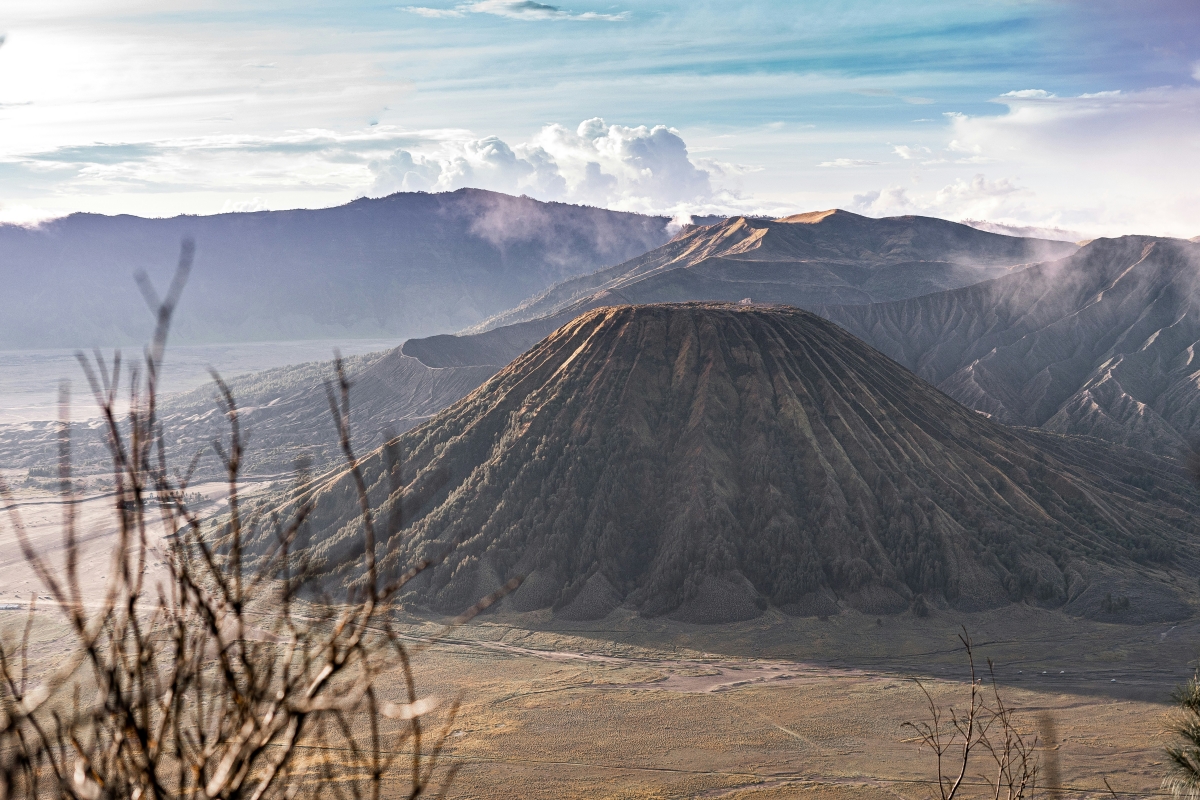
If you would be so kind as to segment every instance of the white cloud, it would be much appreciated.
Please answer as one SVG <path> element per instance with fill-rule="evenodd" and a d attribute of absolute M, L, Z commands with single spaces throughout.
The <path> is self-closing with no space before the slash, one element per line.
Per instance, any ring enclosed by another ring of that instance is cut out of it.
<path fill-rule="evenodd" d="M 512 19 L 523 20 L 621 21 L 628 18 L 628 12 L 609 14 L 593 12 L 574 12 L 552 5 L 526 0 L 477 0 L 473 2 L 461 3 L 449 9 L 442 9 L 419 6 L 406 6 L 401 9 L 428 18 L 461 18 L 470 13 L 480 13 Z"/>
<path fill-rule="evenodd" d="M 1200 81 L 1200 61 L 1196 61 L 1192 66 L 1192 72 L 1191 74 L 1194 80 Z"/>
<path fill-rule="evenodd" d="M 1010 92 L 996 99 L 1007 107 L 1004 114 L 975 116 L 949 112 L 944 144 L 931 150 L 904 145 L 893 146 L 893 152 L 914 168 L 911 186 L 893 183 L 854 195 L 850 209 L 877 216 L 907 213 L 927 214 L 952 219 L 984 219 L 1007 226 L 1090 231 L 1097 235 L 1158 234 L 1191 238 L 1200 230 L 1200 153 L 1200 87 L 1190 85 L 1129 92 L 1111 90 L 1063 98 L 1040 88 Z M 974 175 L 957 174 L 965 165 Z"/>
<path fill-rule="evenodd" d="M 1008 178 L 991 181 L 979 174 L 969 179 L 959 179 L 933 192 L 913 192 L 904 187 L 894 185 L 854 196 L 848 210 L 876 217 L 910 214 L 919 214 L 954 219 L 967 218 L 1005 221 L 1020 217 L 1026 210 L 1025 204 L 1031 193 Z"/>
<path fill-rule="evenodd" d="M 1031 192 L 1025 203 L 1023 224 L 1059 224 L 1111 233 L 1143 232 L 1193 237 L 1200 228 L 1200 195 L 1194 189 L 1200 181 L 1200 87 L 1190 85 L 1129 92 L 1109 91 L 1062 98 L 1040 90 L 1013 92 L 997 99 L 1008 107 L 1006 113 L 996 116 L 951 116 L 950 149 L 968 156 L 976 163 L 988 161 L 995 173 L 1016 179 Z"/>
<path fill-rule="evenodd" d="M 989 182 L 983 175 L 976 175 L 969 181 L 959 180 L 939 190 L 935 196 L 935 204 L 941 206 L 958 206 L 965 202 L 991 201 L 1010 197 L 1023 191 L 1007 178 Z"/>
<path fill-rule="evenodd" d="M 1055 95 L 1044 90 L 1038 89 L 1021 90 L 1011 91 L 1003 94 L 1002 97 L 1007 97 L 1023 99 L 1046 99 L 1055 97 Z"/>
<path fill-rule="evenodd" d="M 708 171 L 693 162 L 678 131 L 665 127 L 610 125 L 598 117 L 582 122 L 574 131 L 558 124 L 546 125 L 530 141 L 512 146 L 496 137 L 447 142 L 424 154 L 402 148 L 369 164 L 375 179 L 370 192 L 376 195 L 415 190 L 447 191 L 468 186 L 512 193 L 525 193 L 543 200 L 562 200 L 636 211 L 686 213 L 717 200 Z"/>
<path fill-rule="evenodd" d="M 23 204 L 0 204 L 0 224 L 14 224 L 29 227 L 35 226 L 42 222 L 59 217 L 64 216 L 64 212 Z"/>
<path fill-rule="evenodd" d="M 890 186 L 882 189 L 854 195 L 847 209 L 865 215 L 879 217 L 910 213 L 915 209 L 914 205 L 907 195 L 906 189 L 899 186 Z"/>
<path fill-rule="evenodd" d="M 497 137 L 492 136 L 462 143 L 460 154 L 442 166 L 442 174 L 438 178 L 448 186 L 484 186 L 511 193 L 523 188 L 525 180 L 534 170 L 533 164 L 518 157 L 508 145 Z"/>
<path fill-rule="evenodd" d="M 385 186 L 392 191 L 425 191 L 430 189 L 441 175 L 441 166 L 437 162 L 420 155 L 415 155 L 405 150 L 397 150 L 386 158 L 370 162 L 370 168 L 375 176 L 375 186 Z"/>
<path fill-rule="evenodd" d="M 586 202 L 602 203 L 620 197 L 639 198 L 638 202 L 666 207 L 682 202 L 696 202 L 708 199 L 712 194 L 709 172 L 697 167 L 690 159 L 685 142 L 676 130 L 661 125 L 630 127 L 606 124 L 600 117 L 583 121 L 574 132 L 560 125 L 550 125 L 543 128 L 533 141 L 556 159 L 569 185 L 590 187 L 580 197 Z M 611 176 L 616 183 L 610 183 L 599 176 Z"/>
<path fill-rule="evenodd" d="M 456 9 L 443 9 L 415 6 L 404 6 L 403 10 L 428 18 L 452 18 L 465 16 L 463 11 Z"/>
<path fill-rule="evenodd" d="M 818 167 L 848 168 L 872 166 L 880 165 L 879 161 L 843 158 L 838 158 L 833 160 L 818 163 Z"/>
<path fill-rule="evenodd" d="M 229 199 L 225 201 L 220 213 L 243 213 L 269 210 L 267 204 L 259 197 L 255 197 L 249 200 L 237 200 Z"/>
<path fill-rule="evenodd" d="M 1068 230 L 1058 227 L 1020 226 L 993 222 L 989 220 L 978 220 L 965 218 L 958 221 L 964 224 L 986 231 L 1010 236 L 1027 237 L 1074 242 L 1094 238 L 1092 235 L 1077 230 Z"/>
<path fill-rule="evenodd" d="M 710 177 L 717 178 L 740 178 L 765 171 L 764 165 L 733 163 L 710 158 L 693 158 L 692 161 L 701 169 L 709 173 Z M 700 148 L 688 148 L 691 153 L 699 152 Z"/>

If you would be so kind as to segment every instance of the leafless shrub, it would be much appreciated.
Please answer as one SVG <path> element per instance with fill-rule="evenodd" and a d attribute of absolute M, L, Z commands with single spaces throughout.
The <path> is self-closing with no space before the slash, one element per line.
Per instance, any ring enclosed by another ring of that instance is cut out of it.
<path fill-rule="evenodd" d="M 1190 800 L 1200 799 L 1200 674 L 1193 676 L 1185 685 L 1176 690 L 1173 696 L 1177 709 L 1171 720 L 1168 731 L 1177 741 L 1166 748 L 1170 770 L 1163 782 L 1163 787 L 1169 790 L 1175 797 Z"/>
<path fill-rule="evenodd" d="M 143 275 L 138 281 L 157 317 L 156 333 L 144 359 L 144 376 L 132 371 L 128 415 L 116 412 L 121 358 L 80 357 L 103 418 L 110 456 L 118 533 L 102 598 L 87 598 L 80 585 L 81 534 L 76 523 L 65 397 L 58 474 L 64 501 L 63 564 L 55 565 L 34 550 L 7 485 L 0 487 L 22 553 L 69 622 L 74 651 L 51 674 L 30 675 L 29 646 L 34 604 L 21 643 L 0 649 L 0 798 L 169 798 L 379 797 L 386 780 L 403 784 L 402 794 L 440 796 L 455 774 L 441 758 L 459 703 L 449 703 L 436 730 L 429 729 L 433 698 L 420 697 L 412 659 L 416 649 L 393 628 L 391 600 L 426 564 L 381 587 L 376 574 L 376 523 L 349 439 L 349 385 L 339 362 L 329 401 L 348 468 L 356 479 L 361 505 L 366 583 L 343 604 L 326 606 L 304 602 L 302 591 L 312 576 L 292 548 L 308 507 L 284 519 L 244 515 L 238 490 L 244 445 L 236 403 L 226 384 L 216 375 L 229 437 L 216 443 L 228 484 L 228 519 L 218 541 L 203 533 L 188 490 L 194 462 L 180 474 L 168 466 L 156 411 L 157 387 L 171 317 L 191 267 L 192 245 L 185 241 L 171 288 L 161 301 Z M 155 554 L 155 521 L 165 534 L 161 554 L 170 578 L 163 585 L 147 586 L 145 574 Z M 251 560 L 243 550 L 248 534 L 264 525 L 274 534 L 270 549 Z M 403 696 L 389 703 L 377 679 L 384 674 L 399 675 Z M 512 586 L 476 604 L 457 624 L 482 611 Z M 387 534 L 399 529 L 399 519 L 389 519 Z"/>
<path fill-rule="evenodd" d="M 1172 696 L 1176 708 L 1166 732 L 1176 740 L 1165 748 L 1169 769 L 1161 785 L 1179 800 L 1200 800 L 1200 671 L 1196 672 L 1186 684 L 1177 688 Z M 1186 451 L 1186 466 L 1194 483 L 1200 487 L 1200 441 L 1193 441 Z"/>
<path fill-rule="evenodd" d="M 972 641 L 965 631 L 959 637 L 966 651 L 970 670 L 970 688 L 965 709 L 941 708 L 923 683 L 917 681 L 928 703 L 929 721 L 904 723 L 916 733 L 915 740 L 934 754 L 936 765 L 936 783 L 939 800 L 952 800 L 967 792 L 964 787 L 984 787 L 993 800 L 1025 800 L 1033 795 L 1039 772 L 1038 741 L 1020 730 L 1015 723 L 1014 710 L 1003 701 L 995 677 L 993 662 L 987 660 L 990 686 L 985 688 L 983 679 L 977 675 Z"/>

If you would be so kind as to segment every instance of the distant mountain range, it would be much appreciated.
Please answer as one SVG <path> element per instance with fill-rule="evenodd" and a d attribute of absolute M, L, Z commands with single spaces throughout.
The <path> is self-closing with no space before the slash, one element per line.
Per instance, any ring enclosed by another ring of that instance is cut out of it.
<path fill-rule="evenodd" d="M 642 292 L 673 285 L 686 300 L 707 299 L 689 276 L 711 274 L 722 263 L 724 294 L 738 300 L 751 289 L 762 299 L 763 284 L 754 282 L 769 272 L 774 276 L 774 293 L 793 292 L 805 297 L 843 296 L 847 276 L 903 296 L 925 290 L 934 276 L 957 276 L 956 280 L 1011 271 L 1016 265 L 1039 255 L 1074 252 L 1074 245 L 993 235 L 962 225 L 924 217 L 873 219 L 838 211 L 799 215 L 780 221 L 740 218 L 707 225 L 694 225 L 671 242 L 623 265 L 563 284 L 501 317 L 526 317 L 561 293 L 572 296 L 584 284 L 608 281 L 605 275 L 616 274 Z M 633 290 L 605 290 L 547 315 L 469 335 L 438 335 L 410 339 L 396 352 L 370 362 L 354 362 L 363 369 L 356 392 L 355 427 L 365 441 L 375 442 L 383 426 L 399 432 L 418 424 L 465 395 L 512 360 L 590 306 L 618 301 Z M 327 456 L 335 453 L 323 390 L 298 383 L 292 387 L 284 369 L 234 383 L 250 410 L 246 418 L 269 447 L 258 448 L 250 462 L 271 473 L 284 469 L 300 444 Z M 209 393 L 199 392 L 167 407 L 176 433 L 193 440 L 211 427 L 211 420 L 199 418 Z"/>
<path fill-rule="evenodd" d="M 910 296 L 940 285 L 1011 272 L 1030 259 L 1075 251 L 1076 245 L 994 235 L 959 224 L 923 217 L 872 219 L 836 210 L 775 220 L 737 218 L 717 223 L 702 219 L 682 231 L 673 241 L 616 267 L 561 284 L 492 319 L 530 319 L 469 335 L 440 334 L 408 339 L 399 352 L 352 363 L 362 379 L 355 391 L 355 429 L 363 443 L 376 444 L 382 428 L 404 431 L 461 398 L 510 361 L 586 309 L 635 297 L 644 300 L 734 299 L 814 301 L 822 298 L 863 297 L 868 289 L 886 296 Z M 555 205 L 481 192 L 460 192 L 443 195 L 396 195 L 352 212 L 354 205 L 323 211 L 384 221 L 395 218 L 406 232 L 425 219 L 424 232 L 478 226 L 481 218 L 512 223 L 525 213 L 529 227 L 506 232 L 548 245 L 556 240 L 566 252 L 586 252 L 598 220 L 630 226 L 636 231 L 650 219 L 570 206 Z M 322 458 L 336 453 L 321 381 L 331 373 L 325 364 L 317 379 L 311 365 L 266 372 L 234 381 L 234 388 L 245 407 L 244 417 L 260 443 L 248 454 L 248 465 L 260 472 L 285 472 L 305 450 Z M 214 418 L 203 416 L 212 394 L 203 389 L 164 405 L 172 441 L 206 441 L 214 432 Z M 36 431 L 0 431 L 0 455 L 19 465 L 53 450 L 50 428 Z M 502 297 L 494 287 L 506 273 L 484 274 L 474 286 L 454 289 Z M 461 280 L 467 260 L 442 254 L 449 284 Z M 418 310 L 405 308 L 427 324 L 442 300 L 434 299 Z M 415 238 L 422 247 L 445 247 L 452 256 L 463 243 Z M 248 214 L 199 220 L 249 224 Z M 533 230 L 540 223 L 557 224 L 561 230 Z M 183 305 L 197 303 L 192 285 Z M 129 319 L 145 319 L 144 312 L 129 310 Z M 478 209 L 499 208 L 494 219 Z M 665 234 L 666 219 L 654 221 Z M 267 216 L 255 223 L 260 226 L 276 218 Z"/>
<path fill-rule="evenodd" d="M 1200 336 L 1195 304 L 1200 244 L 1152 237 L 1095 240 L 1063 259 L 1011 271 L 1004 277 L 966 287 L 888 303 L 812 307 L 965 404 L 1007 423 L 1089 435 L 1175 457 L 1200 436 L 1195 345 Z M 403 432 L 465 396 L 516 357 L 606 295 L 598 293 L 550 315 L 467 335 L 440 335 L 410 339 L 394 352 L 352 360 L 355 438 L 361 448 L 375 447 L 383 430 Z M 245 409 L 243 418 L 257 439 L 246 457 L 252 471 L 269 474 L 287 472 L 300 454 L 315 455 L 319 464 L 337 456 L 321 381 L 331 374 L 330 364 L 313 364 L 240 377 L 232 384 Z M 164 404 L 169 442 L 205 442 L 215 431 L 216 419 L 205 415 L 213 396 L 204 388 Z M 51 457 L 54 446 L 52 426 L 42 430 L 0 430 L 0 455 L 16 466 Z M 851 217 L 846 236 L 877 223 L 889 236 L 867 236 L 868 243 L 885 238 L 911 249 L 928 237 L 922 231 L 944 229 L 923 219 L 878 220 Z M 678 239 L 632 263 L 662 258 L 682 245 L 696 252 L 722 238 L 718 231 L 739 230 L 739 219 L 686 231 Z M 829 227 L 824 234 L 826 250 L 875 254 L 880 246 L 836 241 Z M 810 233 L 838 216 L 825 214 L 818 223 L 780 223 L 758 229 L 767 232 L 797 228 Z M 1043 245 L 992 236 L 1010 256 Z M 77 457 L 88 453 L 87 431 L 80 431 Z M 895 234 L 899 224 L 910 226 L 908 235 Z"/>
<path fill-rule="evenodd" d="M 1100 438 L 1174 457 L 1200 440 L 1200 365 L 1195 352 L 1200 343 L 1200 244 L 1151 236 L 1095 240 L 1063 259 L 1017 270 L 1003 277 L 965 287 L 892 302 L 846 306 L 811 306 L 812 310 L 832 320 L 970 407 L 993 415 L 1002 422 Z M 501 366 L 578 313 L 575 305 L 550 316 L 466 336 L 436 336 L 406 341 L 402 351 L 432 368 Z"/>
<path fill-rule="evenodd" d="M 421 558 L 450 556 L 410 586 L 409 602 L 440 611 L 457 611 L 518 574 L 526 581 L 508 603 L 516 611 L 547 609 L 568 620 L 601 618 L 617 607 L 696 623 L 750 618 L 773 606 L 791 614 L 832 614 L 847 606 L 873 614 L 949 606 L 976 610 L 1024 600 L 1100 619 L 1166 620 L 1188 616 L 1193 589 L 1174 588 L 1168 575 L 1179 558 L 1192 563 L 1185 544 L 1196 532 L 1197 494 L 1180 468 L 1139 451 L 1001 425 L 967 409 L 833 324 L 797 309 L 710 304 L 609 307 L 583 314 L 523 355 L 466 398 L 395 441 L 404 461 L 401 476 L 389 471 L 379 450 L 363 463 L 373 495 L 380 500 L 379 520 L 403 519 L 379 546 L 386 575 L 398 575 Z M 298 544 L 335 586 L 358 582 L 361 544 L 349 476 L 339 471 L 302 492 L 314 503 L 310 526 Z"/>
<path fill-rule="evenodd" d="M 466 189 L 444 194 L 409 193 L 356 201 L 337 208 L 174 217 L 163 219 L 76 214 L 32 228 L 0 224 L 0 270 L 5 282 L 0 298 L 0 349 L 140 345 L 148 338 L 153 321 L 132 279 L 142 269 L 162 288 L 170 278 L 184 236 L 196 239 L 196 262 L 172 331 L 176 342 L 225 342 L 293 339 L 415 337 L 472 326 L 561 281 L 625 261 L 667 242 L 676 232 L 668 219 Z"/>
<path fill-rule="evenodd" d="M 332 361 L 321 361 L 287 366 L 228 378 L 228 383 L 238 404 L 239 420 L 249 443 L 242 461 L 245 476 L 291 476 L 298 461 L 310 462 L 321 470 L 341 459 L 340 447 L 329 409 L 324 383 L 335 377 Z M 343 364 L 353 384 L 351 417 L 354 446 L 361 453 L 377 447 L 388 432 L 399 433 L 420 424 L 469 393 L 498 371 L 497 367 L 467 367 L 459 369 L 432 369 L 397 349 L 346 358 Z M 164 398 L 158 409 L 163 428 L 163 444 L 174 463 L 188 463 L 199 452 L 196 475 L 219 479 L 222 471 L 210 443 L 229 434 L 225 415 L 216 412 L 217 400 L 212 384 L 182 394 Z M 0 462 L 9 468 L 38 467 L 53 462 L 58 444 L 57 422 L 0 425 Z M 72 456 L 76 474 L 103 474 L 112 467 L 102 430 L 84 421 L 72 425 Z"/>
<path fill-rule="evenodd" d="M 708 300 L 734 302 L 746 298 L 807 308 L 817 305 L 878 302 L 912 297 L 992 279 L 1029 264 L 1063 257 L 1078 249 L 1073 243 L 1001 235 L 936 218 L 913 216 L 872 219 L 838 209 L 797 215 L 775 220 L 738 217 L 713 225 L 694 228 L 664 246 L 622 264 L 564 282 L 506 312 L 496 315 L 466 333 L 475 333 L 515 323 L 551 318 L 559 324 L 587 309 L 605 305 Z"/>
<path fill-rule="evenodd" d="M 995 235 L 963 225 L 926 217 L 868 218 L 837 210 L 797 215 L 780 220 L 738 218 L 691 229 L 669 243 L 628 263 L 563 283 L 466 333 L 409 339 L 401 351 L 430 369 L 500 368 L 559 327 L 592 307 L 631 302 L 723 300 L 788 303 L 819 308 L 821 297 L 870 297 L 868 290 L 884 296 L 917 296 L 943 284 L 975 283 L 991 275 L 1019 272 L 1031 261 L 1074 253 L 1079 247 L 1068 243 Z"/>
<path fill-rule="evenodd" d="M 1175 457 L 1200 438 L 1200 245 L 1176 239 L 1130 236 L 1095 240 L 1070 257 L 977 285 L 907 300 L 863 306 L 823 307 L 816 310 L 973 409 L 986 412 L 1000 422 L 1097 437 Z"/>

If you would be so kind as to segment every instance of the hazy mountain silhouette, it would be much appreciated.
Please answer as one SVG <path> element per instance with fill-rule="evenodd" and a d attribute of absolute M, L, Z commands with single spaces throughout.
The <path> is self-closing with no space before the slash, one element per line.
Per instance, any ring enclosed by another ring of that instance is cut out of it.
<path fill-rule="evenodd" d="M 622 265 L 565 283 L 475 328 L 476 332 L 409 339 L 401 351 L 434 370 L 489 367 L 496 371 L 551 332 L 588 309 L 618 302 L 740 300 L 748 296 L 753 300 L 817 306 L 819 297 L 918 295 L 946 283 L 955 285 L 983 280 L 985 276 L 1010 272 L 1028 261 L 1064 255 L 1077 249 L 1073 244 L 993 235 L 964 225 L 926 217 L 866 218 L 840 210 L 797 215 L 780 220 L 735 218 L 708 226 L 693 226 L 667 245 Z"/>
<path fill-rule="evenodd" d="M 689 229 L 670 243 L 623 264 L 564 282 L 465 332 L 472 333 L 544 317 L 560 322 L 589 308 L 618 303 L 755 300 L 807 307 L 824 304 L 866 303 L 912 297 L 997 277 L 1020 265 L 1059 258 L 1078 248 L 1072 243 L 999 235 L 941 219 L 913 216 L 874 219 L 839 210 L 800 214 L 776 220 L 739 217 L 709 226 Z"/>
<path fill-rule="evenodd" d="M 762 299 L 763 275 L 772 275 L 776 286 L 801 298 L 842 296 L 850 278 L 876 290 L 918 292 L 949 276 L 959 281 L 1011 270 L 1013 264 L 1051 252 L 1070 252 L 1075 246 L 993 235 L 941 220 L 913 216 L 876 220 L 842 212 L 821 212 L 790 217 L 785 222 L 742 218 L 718 224 L 688 226 L 672 243 L 627 264 L 580 281 L 603 282 L 611 272 L 637 285 L 628 295 L 670 284 L 683 300 L 706 299 L 711 281 L 692 279 L 724 271 L 723 293 L 739 300 L 750 290 Z M 462 397 L 532 345 L 592 305 L 608 303 L 613 294 L 601 291 L 550 315 L 469 335 L 436 335 L 409 339 L 398 354 L 359 363 L 363 381 L 355 414 L 357 432 L 374 445 L 381 429 L 406 430 Z M 335 453 L 323 389 L 318 384 L 331 373 L 329 365 L 316 369 L 275 370 L 237 380 L 234 385 L 259 442 L 247 459 L 253 469 L 279 473 L 304 451 L 321 457 Z M 553 222 L 569 216 L 568 234 L 579 236 L 593 222 L 592 209 L 544 204 L 494 194 L 464 192 L 451 195 L 397 195 L 387 201 L 402 206 L 401 210 L 371 206 L 371 220 L 385 213 L 410 221 L 436 216 L 423 230 L 449 226 L 439 204 L 475 208 L 480 198 L 503 209 L 506 215 L 487 217 L 498 227 L 502 218 L 515 225 L 517 210 L 535 223 L 539 214 Z M 205 390 L 166 403 L 164 411 L 171 421 L 169 440 L 202 441 L 215 432 L 216 420 L 203 416 L 212 394 Z M 22 463 L 53 446 L 52 429 L 0 433 L 0 454 Z M 538 302 L 547 302 L 573 285 L 569 283 L 552 290 Z M 494 284 L 494 274 L 468 290 L 481 292 Z M 438 301 L 431 301 L 420 313 L 436 313 Z M 530 304 L 514 315 L 532 313 Z"/>
<path fill-rule="evenodd" d="M 822 308 L 818 311 L 970 407 L 992 414 L 999 421 L 1064 433 L 1087 434 L 1173 456 L 1200 436 L 1200 361 L 1196 358 L 1200 337 L 1200 245 L 1174 239 L 1130 236 L 1095 240 L 1070 257 L 986 283 L 909 300 L 867 306 Z"/>
<path fill-rule="evenodd" d="M 196 238 L 196 263 L 173 328 L 174 342 L 422 336 L 472 325 L 557 282 L 626 260 L 670 240 L 669 219 L 516 197 L 468 188 L 446 194 L 409 193 L 356 201 L 337 208 L 175 217 L 164 219 L 76 214 L 32 228 L 0 224 L 0 258 L 6 283 L 0 297 L 0 349 L 141 344 L 153 324 L 131 276 L 142 269 L 162 288 L 169 279 L 184 235 Z"/>
<path fill-rule="evenodd" d="M 803 310 L 713 304 L 602 308 L 580 316 L 520 357 L 466 398 L 398 439 L 392 451 L 403 455 L 402 472 L 388 470 L 382 449 L 363 463 L 382 527 L 402 508 L 403 529 L 392 528 L 380 546 L 385 573 L 396 576 L 421 558 L 442 556 L 458 540 L 448 559 L 414 583 L 408 600 L 441 611 L 456 611 L 518 574 L 527 580 L 507 603 L 516 610 L 550 609 L 565 618 L 600 618 L 617 606 L 688 621 L 715 622 L 747 618 L 772 605 L 794 614 L 833 614 L 846 605 L 874 614 L 949 605 L 969 610 L 1025 600 L 1105 619 L 1117 614 L 1108 594 L 1131 598 L 1118 612 L 1133 620 L 1177 618 L 1190 613 L 1186 598 L 1161 579 L 1195 525 L 1196 493 L 1178 467 L 1138 451 L 997 424 L 964 407 L 833 324 Z M 348 476 L 337 472 L 305 490 L 315 505 L 302 545 L 334 584 L 354 584 L 360 547 L 355 499 Z"/>

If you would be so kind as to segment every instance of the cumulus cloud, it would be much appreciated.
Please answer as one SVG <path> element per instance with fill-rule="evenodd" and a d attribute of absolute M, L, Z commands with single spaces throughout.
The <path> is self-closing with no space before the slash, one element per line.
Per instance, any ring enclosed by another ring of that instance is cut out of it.
<path fill-rule="evenodd" d="M 891 186 L 880 189 L 854 195 L 847 209 L 865 215 L 879 217 L 900 215 L 913 212 L 917 209 L 912 200 L 908 197 L 906 189 L 900 186 Z"/>
<path fill-rule="evenodd" d="M 997 224 L 1095 231 L 1099 236 L 1138 232 L 1188 237 L 1195 234 L 1200 213 L 1200 196 L 1194 190 L 1200 179 L 1200 86 L 1188 85 L 1133 91 L 1100 91 L 1064 97 L 1043 89 L 1031 88 L 1009 91 L 994 100 L 1007 108 L 1002 114 L 981 115 L 947 112 L 944 139 L 936 146 L 892 145 L 892 152 L 911 168 L 911 184 L 892 184 L 854 195 L 851 208 L 870 215 L 917 213 L 956 219 L 986 219 Z M 956 174 L 961 165 L 970 169 L 972 176 Z"/>
<path fill-rule="evenodd" d="M 709 171 L 692 162 L 685 143 L 677 131 L 660 125 L 631 127 L 606 123 L 602 118 L 592 118 L 571 129 L 559 124 L 546 125 L 529 141 L 512 146 L 495 136 L 444 143 L 433 152 L 419 153 L 404 148 L 369 163 L 374 176 L 371 194 L 382 195 L 397 191 L 448 191 L 468 186 L 512 193 L 524 193 L 545 200 L 560 200 L 629 210 L 680 213 L 713 201 L 714 193 Z"/>
<path fill-rule="evenodd" d="M 512 19 L 528 20 L 622 21 L 628 17 L 628 12 L 609 14 L 593 12 L 575 12 L 552 5 L 526 0 L 477 0 L 473 2 L 460 3 L 451 8 L 443 9 L 420 6 L 404 6 L 403 10 L 429 18 L 461 18 L 470 13 L 480 13 Z"/>
<path fill-rule="evenodd" d="M 386 158 L 370 162 L 370 167 L 375 176 L 376 185 L 385 185 L 397 191 L 425 191 L 430 189 L 441 175 L 441 166 L 436 162 L 419 155 L 415 155 L 405 150 L 397 150 Z"/>

